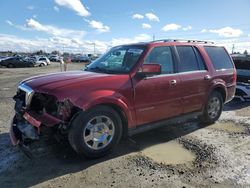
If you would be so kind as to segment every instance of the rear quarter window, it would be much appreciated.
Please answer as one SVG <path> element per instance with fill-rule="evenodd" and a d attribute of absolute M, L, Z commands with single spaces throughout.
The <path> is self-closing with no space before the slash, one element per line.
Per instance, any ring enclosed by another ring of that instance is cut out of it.
<path fill-rule="evenodd" d="M 204 48 L 207 53 L 209 57 L 212 62 L 213 65 L 216 70 L 229 69 L 234 68 L 233 63 L 230 57 L 226 51 L 223 47 L 204 47 Z"/>

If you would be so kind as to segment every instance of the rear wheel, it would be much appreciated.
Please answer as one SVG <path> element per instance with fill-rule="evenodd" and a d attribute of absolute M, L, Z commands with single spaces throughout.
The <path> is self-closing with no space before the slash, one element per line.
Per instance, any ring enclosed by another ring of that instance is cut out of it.
<path fill-rule="evenodd" d="M 8 68 L 14 68 L 14 65 L 10 63 L 10 64 L 7 65 Z"/>
<path fill-rule="evenodd" d="M 103 156 L 111 151 L 117 144 L 120 141 L 122 133 L 122 123 L 120 118 L 117 112 L 111 108 L 106 106 L 99 106 L 85 113 L 83 112 L 78 115 L 73 121 L 69 133 L 69 141 L 74 150 L 79 154 L 86 157 L 91 158 L 97 158 Z"/>
<path fill-rule="evenodd" d="M 219 92 L 215 91 L 211 93 L 209 97 L 203 112 L 201 119 L 202 122 L 210 124 L 213 123 L 218 120 L 222 112 L 223 106 L 223 101 L 222 96 Z"/>

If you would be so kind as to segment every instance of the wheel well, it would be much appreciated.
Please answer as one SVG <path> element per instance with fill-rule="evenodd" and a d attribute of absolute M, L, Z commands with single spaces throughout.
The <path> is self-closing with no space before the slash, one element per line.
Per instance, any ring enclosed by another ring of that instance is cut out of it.
<path fill-rule="evenodd" d="M 224 103 L 226 100 L 226 93 L 224 89 L 220 87 L 215 88 L 213 91 L 217 91 L 218 92 L 222 95 L 223 101 Z"/>

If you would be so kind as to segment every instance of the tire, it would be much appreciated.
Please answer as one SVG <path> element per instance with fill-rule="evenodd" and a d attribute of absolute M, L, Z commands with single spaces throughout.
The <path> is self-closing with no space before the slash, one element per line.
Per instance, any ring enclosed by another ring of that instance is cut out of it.
<path fill-rule="evenodd" d="M 41 67 L 46 66 L 42 63 L 38 66 Z"/>
<path fill-rule="evenodd" d="M 8 68 L 14 68 L 14 65 L 10 63 L 10 64 L 7 65 Z"/>
<path fill-rule="evenodd" d="M 208 100 L 203 111 L 203 113 L 200 119 L 203 123 L 210 124 L 211 124 L 218 120 L 222 112 L 224 103 L 223 100 L 222 96 L 219 92 L 215 91 L 209 95 Z"/>
<path fill-rule="evenodd" d="M 80 155 L 84 157 L 91 158 L 98 158 L 103 156 L 109 153 L 113 150 L 120 140 L 122 135 L 122 123 L 121 119 L 119 115 L 116 111 L 111 108 L 107 106 L 98 106 L 93 109 L 87 112 L 80 112 L 73 120 L 70 126 L 71 126 L 69 132 L 68 137 L 70 144 L 75 151 Z"/>

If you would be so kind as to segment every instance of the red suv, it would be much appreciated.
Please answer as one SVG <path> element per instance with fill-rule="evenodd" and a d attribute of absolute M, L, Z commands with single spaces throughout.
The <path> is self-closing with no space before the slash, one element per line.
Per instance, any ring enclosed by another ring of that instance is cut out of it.
<path fill-rule="evenodd" d="M 103 156 L 116 146 L 123 135 L 130 135 L 178 121 L 198 117 L 205 123 L 214 123 L 220 116 L 223 108 L 223 104 L 231 100 L 234 96 L 236 84 L 236 72 L 232 60 L 224 47 L 218 47 L 209 42 L 201 41 L 160 40 L 152 42 L 118 46 L 113 48 L 101 57 L 86 67 L 84 70 L 51 74 L 34 77 L 22 81 L 18 87 L 17 93 L 14 97 L 16 114 L 13 119 L 10 133 L 13 144 L 25 144 L 31 140 L 38 140 L 44 129 L 52 128 L 61 134 L 68 137 L 70 144 L 77 153 L 90 158 Z"/>

